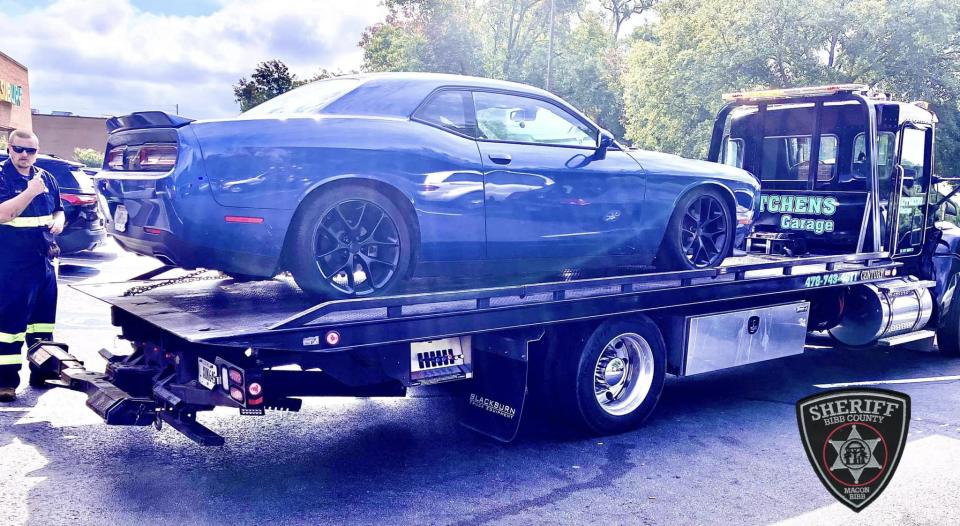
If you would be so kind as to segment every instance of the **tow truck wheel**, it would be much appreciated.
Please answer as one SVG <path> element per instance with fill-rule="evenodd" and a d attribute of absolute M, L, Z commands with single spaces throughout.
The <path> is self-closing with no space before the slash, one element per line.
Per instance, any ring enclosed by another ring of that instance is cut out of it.
<path fill-rule="evenodd" d="M 942 320 L 940 326 L 937 330 L 937 346 L 940 353 L 949 356 L 960 356 L 960 291 L 955 291 L 948 310 Z"/>
<path fill-rule="evenodd" d="M 691 270 L 718 266 L 730 253 L 735 235 L 735 222 L 729 206 L 719 193 L 711 188 L 700 187 L 692 190 L 680 199 L 668 224 L 655 264 L 659 270 L 667 271 L 676 270 Z"/>
<path fill-rule="evenodd" d="M 554 392 L 561 404 L 564 416 L 573 424 L 595 434 L 616 434 L 636 428 L 652 413 L 662 391 L 665 373 L 665 346 L 660 332 L 654 323 L 644 316 L 621 320 L 609 320 L 601 324 L 587 337 L 579 354 L 569 353 L 561 363 L 555 382 Z M 563 356 L 554 356 L 562 360 Z"/>
<path fill-rule="evenodd" d="M 289 263 L 290 269 L 297 283 L 304 291 L 320 297 L 336 299 L 380 295 L 388 292 L 407 276 L 412 257 L 412 237 L 403 213 L 388 197 L 367 186 L 349 184 L 327 189 L 303 204 L 295 220 Z"/>

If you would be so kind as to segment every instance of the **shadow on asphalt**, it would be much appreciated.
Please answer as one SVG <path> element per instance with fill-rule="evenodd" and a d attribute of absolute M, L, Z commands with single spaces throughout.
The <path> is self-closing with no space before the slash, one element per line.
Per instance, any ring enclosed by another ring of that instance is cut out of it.
<path fill-rule="evenodd" d="M 661 495 L 662 507 L 678 491 L 683 499 L 720 499 L 751 476 L 729 468 L 755 470 L 767 465 L 753 441 L 758 437 L 781 456 L 797 447 L 793 404 L 799 399 L 818 390 L 813 384 L 925 376 L 958 362 L 935 354 L 891 349 L 849 351 L 809 350 L 805 355 L 687 378 L 669 380 L 657 410 L 642 429 L 615 437 L 586 437 L 558 429 L 548 418 L 549 403 L 526 415 L 518 440 L 504 445 L 461 428 L 450 410 L 456 401 L 440 389 L 424 397 L 402 400 L 364 399 L 308 406 L 304 411 L 314 413 L 247 418 L 220 415 L 208 424 L 228 439 L 223 448 L 203 448 L 168 430 L 98 426 L 57 428 L 43 422 L 7 427 L 6 433 L 36 447 L 50 463 L 29 476 L 47 478 L 30 491 L 30 522 L 45 523 L 52 517 L 74 517 L 84 521 L 224 523 L 426 522 L 473 524 L 508 519 L 527 510 L 568 505 L 567 497 L 587 491 L 623 492 L 645 504 L 649 494 Z M 832 499 L 817 486 L 800 490 L 796 502 L 744 512 L 745 522 L 784 518 L 831 503 Z M 793 459 L 795 466 L 777 466 L 783 483 L 812 476 L 806 461 Z M 687 484 L 717 479 L 719 488 L 701 488 L 702 496 L 685 495 Z M 36 405 L 37 391 L 25 393 L 23 404 Z M 576 520 L 576 515 L 552 515 L 555 521 Z M 657 515 L 655 522 L 670 522 L 669 515 Z M 87 516 L 83 510 L 96 510 L 97 515 Z"/>

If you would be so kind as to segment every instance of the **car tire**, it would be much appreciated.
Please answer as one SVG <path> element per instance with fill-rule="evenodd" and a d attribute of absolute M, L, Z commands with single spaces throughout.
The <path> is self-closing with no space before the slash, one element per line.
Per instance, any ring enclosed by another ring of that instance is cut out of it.
<path fill-rule="evenodd" d="M 685 194 L 678 202 L 666 229 L 655 263 L 656 268 L 661 271 L 692 270 L 719 266 L 731 252 L 736 232 L 735 218 L 730 207 L 718 190 L 706 187 L 698 187 Z"/>
<path fill-rule="evenodd" d="M 288 262 L 288 266 L 296 282 L 305 292 L 321 298 L 340 299 L 388 294 L 409 276 L 413 255 L 412 236 L 408 220 L 399 207 L 386 196 L 374 189 L 364 185 L 346 184 L 323 190 L 303 203 L 294 220 Z"/>
<path fill-rule="evenodd" d="M 556 366 L 548 372 L 548 393 L 553 400 L 552 405 L 559 410 L 558 416 L 579 430 L 598 435 L 616 434 L 634 429 L 642 424 L 652 413 L 663 390 L 666 366 L 666 353 L 664 341 L 658 327 L 648 318 L 641 315 L 628 318 L 608 320 L 598 325 L 591 331 L 578 331 L 582 338 L 566 333 L 562 339 L 555 339 L 550 355 Z M 618 373 L 620 382 L 615 382 Z"/>

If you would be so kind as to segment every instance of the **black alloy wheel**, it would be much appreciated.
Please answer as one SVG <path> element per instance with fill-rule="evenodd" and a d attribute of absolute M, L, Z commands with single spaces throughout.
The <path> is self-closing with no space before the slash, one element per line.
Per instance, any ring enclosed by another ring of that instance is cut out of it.
<path fill-rule="evenodd" d="M 363 296 L 375 293 L 389 285 L 401 266 L 401 237 L 397 225 L 387 212 L 374 202 L 362 199 L 346 199 L 336 203 L 324 212 L 314 234 L 314 253 L 316 266 L 328 286 L 343 294 L 351 296 Z"/>
<path fill-rule="evenodd" d="M 699 196 L 688 205 L 681 220 L 680 243 L 682 251 L 692 268 L 707 268 L 719 264 L 726 255 L 730 229 L 728 213 L 719 199 L 712 194 L 706 193 Z"/>

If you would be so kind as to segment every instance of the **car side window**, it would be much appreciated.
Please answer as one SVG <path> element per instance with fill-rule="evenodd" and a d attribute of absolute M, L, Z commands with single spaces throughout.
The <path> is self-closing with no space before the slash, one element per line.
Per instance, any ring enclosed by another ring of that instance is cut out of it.
<path fill-rule="evenodd" d="M 471 98 L 470 92 L 455 90 L 445 90 L 435 94 L 417 110 L 413 117 L 417 119 L 451 131 L 472 137 L 476 135 L 472 117 Z"/>
<path fill-rule="evenodd" d="M 507 94 L 486 92 L 473 92 L 479 134 L 478 138 L 504 141 L 554 145 L 595 147 L 597 143 L 597 131 L 593 129 L 563 109 L 547 102 L 531 98 Z"/>

